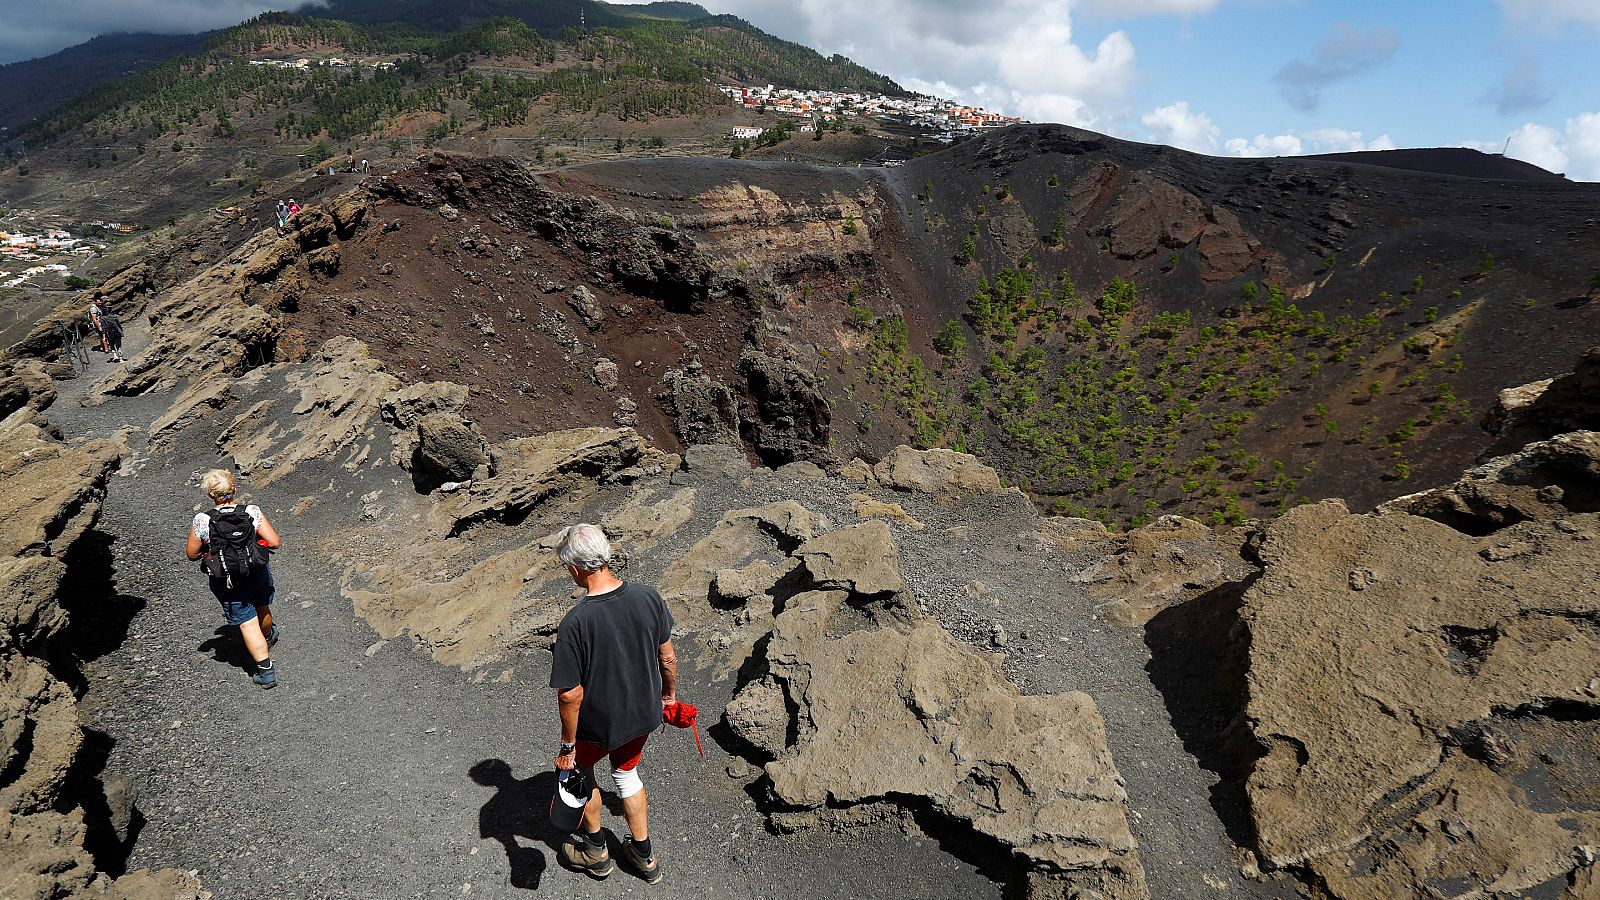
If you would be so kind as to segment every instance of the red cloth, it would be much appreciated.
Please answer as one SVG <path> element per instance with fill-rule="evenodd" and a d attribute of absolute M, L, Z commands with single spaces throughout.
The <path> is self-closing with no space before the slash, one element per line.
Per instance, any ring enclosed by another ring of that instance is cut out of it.
<path fill-rule="evenodd" d="M 691 704 L 679 701 L 663 708 L 663 725 L 671 725 L 678 728 L 692 728 L 700 756 L 704 759 L 704 753 L 696 724 L 697 708 Z"/>

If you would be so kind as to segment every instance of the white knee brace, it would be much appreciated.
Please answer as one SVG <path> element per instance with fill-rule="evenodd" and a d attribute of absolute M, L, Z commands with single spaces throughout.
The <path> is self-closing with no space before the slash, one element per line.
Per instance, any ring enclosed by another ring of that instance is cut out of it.
<path fill-rule="evenodd" d="M 625 770 L 613 770 L 612 775 L 618 794 L 622 798 L 628 798 L 642 790 L 644 786 L 636 768 Z"/>

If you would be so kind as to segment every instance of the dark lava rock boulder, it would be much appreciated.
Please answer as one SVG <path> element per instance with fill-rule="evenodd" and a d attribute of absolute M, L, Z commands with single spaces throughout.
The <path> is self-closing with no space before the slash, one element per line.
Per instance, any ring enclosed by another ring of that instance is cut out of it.
<path fill-rule="evenodd" d="M 419 487 L 429 490 L 444 482 L 470 480 L 479 467 L 488 465 L 490 461 L 489 453 L 482 436 L 473 424 L 457 416 L 441 412 L 426 415 L 417 421 L 417 442 L 412 457 L 413 476 Z"/>
<path fill-rule="evenodd" d="M 799 460 L 817 457 L 826 451 L 830 433 L 831 411 L 821 383 L 816 375 L 789 358 L 748 348 L 741 354 L 740 371 L 747 381 L 747 399 L 741 414 L 740 428 L 742 435 L 765 463 L 774 467 Z"/>
<path fill-rule="evenodd" d="M 698 362 L 692 362 L 683 369 L 669 372 L 666 377 L 670 392 L 669 406 L 678 436 L 684 445 L 709 444 L 738 445 L 738 403 L 734 394 L 727 386 L 705 374 Z"/>

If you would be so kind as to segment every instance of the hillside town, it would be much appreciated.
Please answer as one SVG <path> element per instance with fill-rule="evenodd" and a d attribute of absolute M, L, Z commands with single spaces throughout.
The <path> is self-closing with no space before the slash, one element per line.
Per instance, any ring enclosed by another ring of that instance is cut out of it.
<path fill-rule="evenodd" d="M 108 243 L 97 239 L 75 235 L 61 227 L 33 222 L 29 216 L 20 215 L 0 215 L 0 287 L 15 288 L 35 285 L 41 279 L 53 276 L 65 276 L 82 270 L 90 259 L 108 247 Z M 95 234 L 126 233 L 133 231 L 131 226 L 120 223 L 97 220 L 86 225 Z"/>
<path fill-rule="evenodd" d="M 248 61 L 249 66 L 305 70 L 318 66 L 334 68 L 354 68 L 367 67 L 382 71 L 392 70 L 398 66 L 390 60 L 348 60 L 337 57 L 323 59 L 300 58 L 296 59 L 252 59 Z"/>
<path fill-rule="evenodd" d="M 1023 119 L 1000 115 L 980 108 L 930 96 L 893 97 L 875 93 L 779 88 L 770 84 L 756 87 L 723 85 L 718 88 L 734 104 L 757 114 L 786 116 L 800 123 L 799 131 L 805 134 L 819 125 L 866 117 L 903 124 L 927 131 L 936 140 L 949 144 L 989 129 L 1024 123 Z M 759 126 L 743 126 L 732 129 L 735 140 L 753 140 L 766 130 Z"/>

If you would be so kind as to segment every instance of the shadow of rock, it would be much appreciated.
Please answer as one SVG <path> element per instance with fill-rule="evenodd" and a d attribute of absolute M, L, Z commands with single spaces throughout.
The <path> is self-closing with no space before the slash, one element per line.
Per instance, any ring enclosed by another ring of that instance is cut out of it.
<path fill-rule="evenodd" d="M 131 782 L 121 777 L 106 775 L 105 769 L 116 740 L 95 729 L 85 729 L 83 742 L 65 781 L 69 801 L 82 808 L 84 825 L 83 847 L 93 857 L 96 868 L 115 878 L 126 874 L 128 859 L 146 820 L 137 807 L 137 791 Z"/>
<path fill-rule="evenodd" d="M 1249 643 L 1248 632 L 1238 625 L 1242 598 L 1257 576 L 1244 581 L 1221 586 L 1195 599 L 1164 610 L 1145 625 L 1145 641 L 1152 655 L 1146 670 L 1163 699 L 1174 728 L 1188 753 L 1203 767 L 1221 777 L 1211 790 L 1211 804 L 1235 845 L 1253 847 L 1255 837 L 1245 791 L 1245 780 L 1260 752 L 1241 719 L 1247 699 L 1246 678 Z"/>
<path fill-rule="evenodd" d="M 65 556 L 66 570 L 56 601 L 67 613 L 66 625 L 51 638 L 46 653 L 52 673 L 70 685 L 80 695 L 89 688 L 81 672 L 83 664 L 102 657 L 124 644 L 132 619 L 146 606 L 146 599 L 119 593 L 116 588 L 112 535 L 91 528 L 72 545 Z"/>

